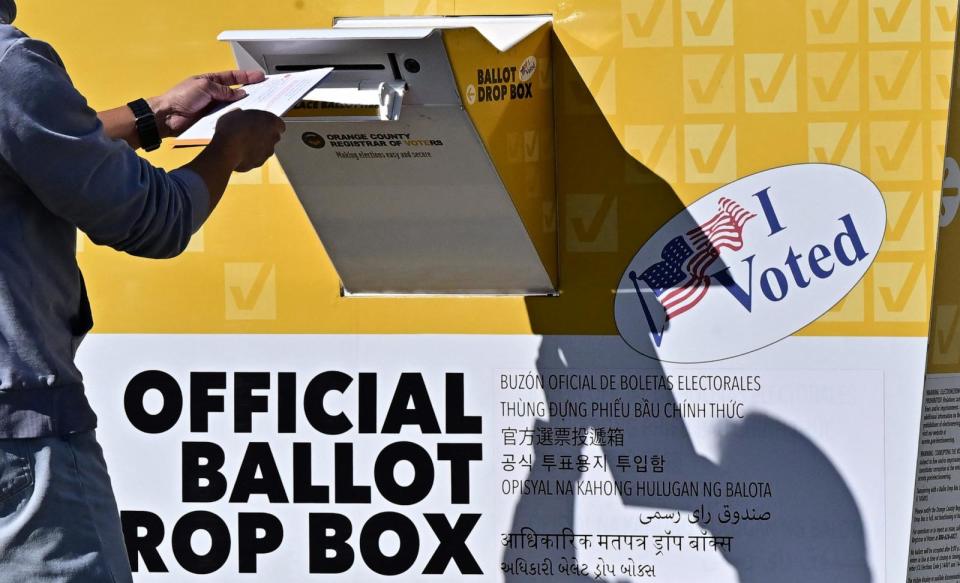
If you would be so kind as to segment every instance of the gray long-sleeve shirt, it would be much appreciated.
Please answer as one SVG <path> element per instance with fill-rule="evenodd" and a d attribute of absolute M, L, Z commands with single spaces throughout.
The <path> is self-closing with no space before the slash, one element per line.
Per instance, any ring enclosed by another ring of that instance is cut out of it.
<path fill-rule="evenodd" d="M 96 426 L 96 417 L 85 398 L 81 375 L 74 363 L 75 350 L 93 323 L 82 278 L 75 257 L 77 228 L 86 233 L 91 240 L 139 256 L 161 258 L 179 255 L 209 213 L 209 194 L 200 176 L 185 169 L 167 174 L 139 157 L 126 143 L 106 137 L 96 114 L 74 87 L 55 51 L 49 45 L 30 38 L 15 28 L 0 22 L 0 438 L 49 436 L 89 430 Z"/>

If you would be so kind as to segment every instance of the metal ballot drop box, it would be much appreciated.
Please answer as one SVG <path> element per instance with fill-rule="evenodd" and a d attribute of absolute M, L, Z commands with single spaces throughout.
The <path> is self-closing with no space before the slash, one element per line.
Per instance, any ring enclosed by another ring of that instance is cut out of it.
<path fill-rule="evenodd" d="M 340 276 L 344 294 L 555 294 L 558 289 L 551 16 L 517 16 L 513 17 L 451 17 L 338 19 L 332 29 L 237 31 L 224 32 L 219 38 L 232 44 L 239 67 L 262 69 L 270 74 L 332 66 L 333 72 L 284 118 L 288 127 L 277 153 L 282 166 Z"/>

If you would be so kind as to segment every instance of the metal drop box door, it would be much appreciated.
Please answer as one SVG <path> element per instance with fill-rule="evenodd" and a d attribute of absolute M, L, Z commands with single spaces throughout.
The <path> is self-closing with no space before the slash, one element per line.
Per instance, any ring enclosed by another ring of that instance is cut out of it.
<path fill-rule="evenodd" d="M 552 29 L 550 16 L 475 17 L 340 19 L 332 29 L 224 32 L 219 39 L 232 43 L 239 66 L 261 68 L 269 74 L 332 66 L 333 72 L 286 117 L 287 131 L 277 150 L 279 160 L 335 267 L 347 294 L 556 294 L 558 279 L 552 68 L 551 63 Z"/>

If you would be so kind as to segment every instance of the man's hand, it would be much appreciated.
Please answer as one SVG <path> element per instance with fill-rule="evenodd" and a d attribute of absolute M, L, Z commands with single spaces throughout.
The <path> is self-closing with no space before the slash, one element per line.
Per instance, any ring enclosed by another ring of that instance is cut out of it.
<path fill-rule="evenodd" d="M 225 115 L 218 121 L 214 137 L 209 147 L 213 149 L 222 149 L 234 163 L 233 171 L 244 172 L 260 167 L 273 155 L 275 147 L 286 128 L 284 121 L 270 112 L 254 110 L 235 110 Z"/>
<path fill-rule="evenodd" d="M 262 166 L 273 153 L 276 145 L 285 129 L 285 124 L 280 118 L 268 112 L 253 110 L 235 110 L 223 116 L 218 122 L 215 134 L 209 145 L 191 162 L 185 166 L 198 174 L 204 180 L 210 194 L 210 211 L 218 204 L 226 188 L 230 176 L 234 171 L 245 172 Z"/>
<path fill-rule="evenodd" d="M 263 71 L 243 70 L 235 70 L 190 77 L 162 95 L 147 100 L 156 115 L 161 138 L 180 135 L 218 104 L 238 101 L 247 95 L 243 89 L 235 89 L 230 86 L 252 84 L 262 82 L 265 78 Z"/>

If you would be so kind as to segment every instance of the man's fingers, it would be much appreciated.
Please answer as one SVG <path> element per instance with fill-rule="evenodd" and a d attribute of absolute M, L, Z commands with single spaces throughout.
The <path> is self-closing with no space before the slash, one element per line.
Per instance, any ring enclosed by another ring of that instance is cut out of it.
<path fill-rule="evenodd" d="M 223 85 L 242 85 L 260 83 L 265 79 L 265 75 L 262 71 L 256 70 L 231 70 L 206 74 L 201 76 Z"/>
<path fill-rule="evenodd" d="M 246 78 L 246 84 L 254 84 L 263 82 L 266 78 L 266 74 L 260 70 L 246 70 L 241 72 Z"/>
<path fill-rule="evenodd" d="M 242 89 L 234 89 L 225 84 L 221 84 L 211 78 L 204 81 L 206 91 L 214 100 L 221 101 L 236 101 L 246 96 L 246 92 Z"/>
<path fill-rule="evenodd" d="M 236 101 L 246 96 L 246 92 L 242 89 L 235 89 L 229 86 L 236 85 L 247 85 L 262 82 L 265 78 L 264 72 L 256 70 L 232 70 L 206 74 L 201 76 L 208 84 L 207 90 L 213 98 L 220 101 Z"/>

